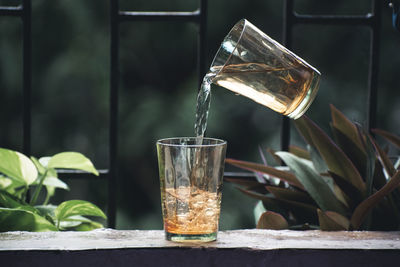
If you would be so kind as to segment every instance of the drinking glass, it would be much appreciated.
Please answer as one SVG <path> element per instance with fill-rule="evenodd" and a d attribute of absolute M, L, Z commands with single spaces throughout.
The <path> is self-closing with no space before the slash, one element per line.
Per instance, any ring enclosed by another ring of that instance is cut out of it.
<path fill-rule="evenodd" d="M 168 138 L 157 141 L 157 148 L 162 208 L 165 234 L 167 240 L 181 242 L 193 241 L 202 242 L 206 242 L 216 240 L 217 236 L 220 211 L 220 206 L 222 194 L 222 182 L 226 149 L 227 145 L 226 141 L 210 138 L 203 138 L 202 143 L 195 137 L 182 137 L 178 138 Z"/>
<path fill-rule="evenodd" d="M 271 38 L 245 19 L 242 19 L 234 26 L 225 38 L 215 56 L 207 76 L 210 82 L 226 88 L 236 93 L 247 97 L 282 114 L 294 119 L 298 118 L 305 112 L 312 102 L 318 90 L 320 78 L 320 72 L 302 59 Z"/>

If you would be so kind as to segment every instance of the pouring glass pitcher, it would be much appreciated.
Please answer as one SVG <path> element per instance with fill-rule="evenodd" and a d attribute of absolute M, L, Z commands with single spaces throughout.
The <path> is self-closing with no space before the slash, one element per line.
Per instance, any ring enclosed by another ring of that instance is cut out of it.
<path fill-rule="evenodd" d="M 316 69 L 261 31 L 248 21 L 246 19 L 242 19 L 234 26 L 225 38 L 215 56 L 210 68 L 209 72 L 206 76 L 210 82 L 228 89 L 236 93 L 247 97 L 257 102 L 293 119 L 296 119 L 303 115 L 312 102 L 318 90 L 321 73 Z"/>

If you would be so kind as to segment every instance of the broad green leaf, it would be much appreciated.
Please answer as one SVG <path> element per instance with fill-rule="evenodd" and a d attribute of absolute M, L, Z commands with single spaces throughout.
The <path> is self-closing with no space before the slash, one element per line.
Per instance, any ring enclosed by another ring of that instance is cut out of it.
<path fill-rule="evenodd" d="M 348 118 L 335 107 L 332 105 L 330 105 L 331 110 L 332 124 L 333 127 L 342 133 L 353 143 L 362 151 L 364 151 L 364 147 L 361 140 L 356 127 Z"/>
<path fill-rule="evenodd" d="M 318 215 L 320 227 L 321 230 L 326 231 L 340 231 L 347 230 L 349 229 L 350 221 L 345 217 L 340 214 L 335 212 L 327 211 L 325 212 L 319 209 L 318 210 Z"/>
<path fill-rule="evenodd" d="M 267 166 L 260 164 L 249 162 L 238 160 L 230 159 L 226 159 L 226 161 L 225 162 L 238 167 L 248 170 L 256 172 L 258 172 L 270 175 L 280 179 L 288 183 L 301 189 L 303 189 L 302 185 L 292 173 L 284 171 L 279 170 L 273 167 Z"/>
<path fill-rule="evenodd" d="M 72 216 L 61 222 L 60 226 L 63 228 L 70 228 L 67 230 L 82 231 L 89 231 L 100 228 L 104 228 L 102 224 L 89 219 L 83 216 L 77 215 L 76 216 Z"/>
<path fill-rule="evenodd" d="M 79 153 L 75 152 L 62 152 L 64 153 L 60 153 L 53 156 L 48 163 L 48 168 L 53 168 L 74 169 L 86 171 L 90 173 L 92 173 L 98 176 L 99 174 L 97 170 L 95 168 L 90 160 L 83 155 Z"/>
<path fill-rule="evenodd" d="M 21 201 L 17 198 L 6 191 L 2 190 L 0 190 L 0 205 L 1 207 L 10 208 L 16 208 L 26 204 Z"/>
<path fill-rule="evenodd" d="M 28 210 L 7 208 L 0 208 L 0 232 L 11 231 L 33 231 L 37 232 L 46 231 L 57 231 L 57 228 L 51 223 L 43 217 L 38 214 Z"/>
<path fill-rule="evenodd" d="M 257 229 L 268 229 L 279 230 L 286 229 L 290 226 L 286 220 L 283 216 L 278 213 L 277 213 L 270 211 L 266 211 L 266 212 L 262 214 L 257 224 Z"/>
<path fill-rule="evenodd" d="M 40 163 L 38 159 L 32 156 L 30 157 L 32 161 L 37 169 L 38 170 L 39 174 L 43 175 L 44 174 L 46 170 L 44 166 Z"/>
<path fill-rule="evenodd" d="M 50 205 L 36 205 L 35 207 L 39 212 L 42 216 L 48 215 L 49 216 L 53 218 L 55 217 L 55 211 L 57 207 L 57 206 L 49 204 Z"/>
<path fill-rule="evenodd" d="M 311 159 L 312 162 L 316 171 L 321 174 L 322 173 L 326 173 L 328 172 L 328 168 L 326 164 L 318 152 L 313 146 L 309 145 L 308 146 L 309 152 Z"/>
<path fill-rule="evenodd" d="M 366 186 L 360 175 L 358 171 L 354 165 L 346 155 L 329 137 L 326 133 L 321 130 L 316 124 L 306 117 L 304 116 L 294 122 L 301 121 L 303 126 L 304 124 L 308 130 L 308 133 L 311 137 L 313 143 L 326 163 L 330 171 L 346 179 L 351 183 L 359 190 L 365 195 L 366 190 Z"/>
<path fill-rule="evenodd" d="M 384 130 L 378 129 L 372 129 L 371 131 L 374 133 L 379 135 L 383 137 L 390 142 L 396 146 L 400 149 L 400 137 L 396 135 L 391 133 Z"/>
<path fill-rule="evenodd" d="M 18 152 L 6 149 L 0 148 L 0 172 L 9 177 L 18 181 L 22 182 L 27 185 L 32 184 L 36 179 L 38 174 L 35 166 L 29 158 L 22 154 Z"/>
<path fill-rule="evenodd" d="M 266 186 L 267 190 L 273 194 L 277 199 L 282 199 L 294 201 L 316 205 L 315 201 L 306 193 L 304 191 L 294 190 L 288 188 L 284 188 L 275 186 Z"/>
<path fill-rule="evenodd" d="M 45 157 L 42 157 L 38 160 L 41 165 L 46 168 L 48 168 L 48 164 L 51 158 L 52 157 L 48 157 L 49 156 Z"/>
<path fill-rule="evenodd" d="M 300 158 L 287 152 L 280 151 L 276 153 L 289 167 L 295 174 L 298 180 L 301 182 L 305 189 L 309 194 L 315 201 L 322 210 L 327 211 L 334 211 L 346 216 L 347 211 L 344 207 L 342 203 L 337 199 L 334 193 L 324 179 L 314 170 L 310 161 Z"/>
<path fill-rule="evenodd" d="M 365 218 L 374 206 L 375 206 L 386 196 L 399 186 L 400 182 L 400 171 L 397 171 L 395 175 L 388 181 L 388 183 L 379 190 L 370 196 L 358 205 L 355 210 L 351 218 L 351 224 L 354 230 L 358 230 Z"/>
<path fill-rule="evenodd" d="M 64 202 L 59 205 L 55 211 L 55 216 L 56 218 L 59 222 L 65 220 L 69 217 L 77 215 L 88 216 L 96 216 L 104 218 L 106 218 L 106 215 L 95 205 L 87 201 L 79 200 L 70 200 Z"/>
<path fill-rule="evenodd" d="M 5 189 L 9 188 L 13 184 L 11 179 L 5 176 L 1 175 L 0 176 L 0 189 Z"/>
<path fill-rule="evenodd" d="M 69 189 L 68 185 L 61 180 L 56 177 L 46 177 L 43 182 L 43 185 L 51 187 L 65 189 L 65 190 L 69 190 Z"/>
<path fill-rule="evenodd" d="M 297 146 L 291 145 L 289 147 L 289 152 L 299 157 L 306 159 L 311 160 L 310 154 L 308 150 Z"/>
<path fill-rule="evenodd" d="M 93 221 L 89 221 L 91 222 L 83 222 L 79 225 L 73 228 L 72 230 L 77 231 L 89 231 L 105 227 L 100 223 Z"/>

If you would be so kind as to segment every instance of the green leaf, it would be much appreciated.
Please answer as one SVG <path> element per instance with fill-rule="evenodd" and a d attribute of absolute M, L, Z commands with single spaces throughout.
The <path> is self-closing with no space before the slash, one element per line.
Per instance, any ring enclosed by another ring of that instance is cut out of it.
<path fill-rule="evenodd" d="M 57 206 L 49 204 L 50 205 L 36 205 L 35 207 L 39 212 L 42 216 L 46 216 L 47 215 L 53 218 L 55 217 L 55 211 L 57 207 Z"/>
<path fill-rule="evenodd" d="M 388 183 L 379 190 L 370 196 L 358 205 L 355 210 L 350 220 L 354 230 L 358 230 L 365 218 L 374 206 L 375 206 L 386 196 L 399 186 L 400 182 L 400 171 L 397 171 L 395 175 L 388 181 Z"/>
<path fill-rule="evenodd" d="M 268 229 L 279 230 L 286 229 L 290 226 L 286 220 L 283 216 L 278 213 L 277 213 L 270 211 L 265 211 L 261 216 L 257 224 L 257 229 Z"/>
<path fill-rule="evenodd" d="M 350 221 L 345 217 L 338 213 L 327 211 L 325 212 L 319 209 L 318 210 L 318 215 L 320 227 L 321 230 L 326 231 L 338 231 L 347 230 L 349 229 Z"/>
<path fill-rule="evenodd" d="M 79 153 L 75 152 L 65 152 L 54 155 L 50 160 L 49 160 L 47 168 L 53 168 L 74 169 L 86 171 L 90 173 L 92 173 L 98 176 L 99 174 L 97 170 L 95 168 L 90 160 L 83 155 Z"/>
<path fill-rule="evenodd" d="M 56 177 L 46 177 L 43 183 L 43 185 L 51 187 L 65 189 L 65 190 L 69 190 L 69 189 L 68 185 L 61 180 Z"/>
<path fill-rule="evenodd" d="M 21 201 L 17 198 L 6 191 L 2 190 L 0 190 L 0 205 L 1 207 L 10 208 L 16 208 L 22 206 L 27 204 Z"/>
<path fill-rule="evenodd" d="M 9 177 L 18 181 L 22 182 L 27 185 L 32 184 L 36 179 L 38 174 L 35 166 L 29 158 L 22 154 L 18 152 L 6 149 L 0 148 L 0 172 Z"/>
<path fill-rule="evenodd" d="M 60 222 L 67 219 L 69 217 L 77 215 L 88 216 L 96 216 L 101 217 L 106 219 L 106 215 L 95 205 L 87 201 L 79 200 L 70 200 L 64 202 L 59 205 L 55 211 L 55 216 L 57 221 Z"/>
<path fill-rule="evenodd" d="M 318 152 L 313 146 L 309 145 L 308 144 L 309 153 L 313 164 L 316 171 L 321 174 L 322 173 L 326 173 L 328 172 L 328 168 L 326 165 L 326 164 Z"/>
<path fill-rule="evenodd" d="M 294 122 L 296 123 L 301 120 L 301 126 L 306 128 L 302 130 L 308 129 L 308 133 L 311 137 L 313 143 L 310 145 L 315 145 L 320 154 L 325 161 L 330 171 L 346 179 L 365 195 L 366 190 L 366 186 L 360 175 L 358 171 L 354 165 L 346 155 L 329 137 L 326 133 L 321 130 L 317 125 L 305 116 L 303 116 Z"/>
<path fill-rule="evenodd" d="M 44 174 L 46 170 L 44 166 L 40 163 L 38 159 L 32 156 L 30 157 L 32 161 L 37 169 L 38 170 L 39 174 L 43 175 Z"/>
<path fill-rule="evenodd" d="M 46 231 L 57 231 L 57 228 L 51 223 L 43 217 L 38 214 L 28 210 L 7 208 L 0 208 L 0 232 L 11 231 L 33 231 L 37 232 Z"/>
<path fill-rule="evenodd" d="M 238 167 L 248 170 L 256 172 L 258 172 L 270 175 L 280 179 L 288 183 L 301 189 L 303 189 L 302 185 L 292 173 L 284 171 L 279 170 L 273 167 L 268 166 L 261 164 L 232 159 L 226 159 L 225 162 Z"/>
<path fill-rule="evenodd" d="M 306 190 L 315 201 L 322 210 L 327 211 L 334 211 L 339 213 L 343 215 L 347 215 L 347 211 L 343 205 L 336 197 L 334 193 L 324 179 L 314 170 L 310 161 L 300 158 L 287 152 L 281 152 L 276 153 L 289 167 L 295 174 L 297 178 L 302 184 Z"/>
<path fill-rule="evenodd" d="M 400 149 L 400 137 L 396 135 L 391 133 L 384 130 L 378 129 L 372 129 L 371 131 L 374 133 L 379 135 L 383 137 L 390 142 L 396 146 Z"/>
<path fill-rule="evenodd" d="M 89 221 L 91 222 L 83 222 L 77 226 L 72 229 L 72 230 L 77 231 L 89 231 L 105 227 L 100 223 L 93 221 Z"/>

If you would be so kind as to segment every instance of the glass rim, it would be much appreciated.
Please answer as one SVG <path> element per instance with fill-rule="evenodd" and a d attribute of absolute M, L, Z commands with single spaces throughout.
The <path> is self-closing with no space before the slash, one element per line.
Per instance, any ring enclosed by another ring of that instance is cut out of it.
<path fill-rule="evenodd" d="M 231 35 L 232 37 L 232 33 L 237 27 L 241 27 L 241 32 L 239 37 L 236 42 L 236 44 L 234 48 L 229 54 L 223 65 L 219 70 L 216 75 L 216 76 L 224 69 L 226 65 L 230 60 L 232 56 L 237 49 L 239 43 L 243 36 L 246 27 L 249 22 L 247 19 L 243 18 L 236 23 L 234 25 L 228 33 L 224 38 L 219 47 L 212 61 L 211 66 L 212 68 L 214 65 L 215 59 L 219 56 L 220 52 L 223 48 L 222 49 L 222 45 Z"/>
<path fill-rule="evenodd" d="M 215 141 L 217 143 L 211 144 L 194 144 L 196 143 L 190 144 L 168 143 L 166 143 L 166 141 L 177 140 L 183 140 L 196 141 L 197 137 L 172 137 L 168 138 L 164 138 L 157 140 L 156 144 L 158 145 L 174 147 L 211 147 L 227 145 L 227 141 L 221 139 L 208 137 L 203 137 L 203 140 Z"/>
<path fill-rule="evenodd" d="M 237 39 L 236 44 L 234 48 L 229 54 L 223 65 L 218 71 L 216 74 L 217 77 L 219 74 L 225 67 L 230 60 L 232 56 L 237 49 L 238 46 L 240 42 L 243 37 L 246 27 L 252 27 L 257 30 L 260 31 L 261 34 L 267 38 L 282 50 L 289 54 L 298 60 L 300 63 L 305 65 L 309 67 L 319 75 L 321 75 L 321 72 L 310 64 L 305 60 L 296 55 L 296 54 L 272 38 L 259 29 L 249 21 L 247 19 L 243 18 L 236 23 L 234 25 L 228 33 L 224 38 L 219 47 L 212 61 L 211 66 L 212 67 L 214 66 L 214 62 L 218 57 L 222 49 L 222 45 L 232 34 L 233 30 L 237 28 L 237 27 L 241 27 L 241 30 L 240 35 Z"/>

